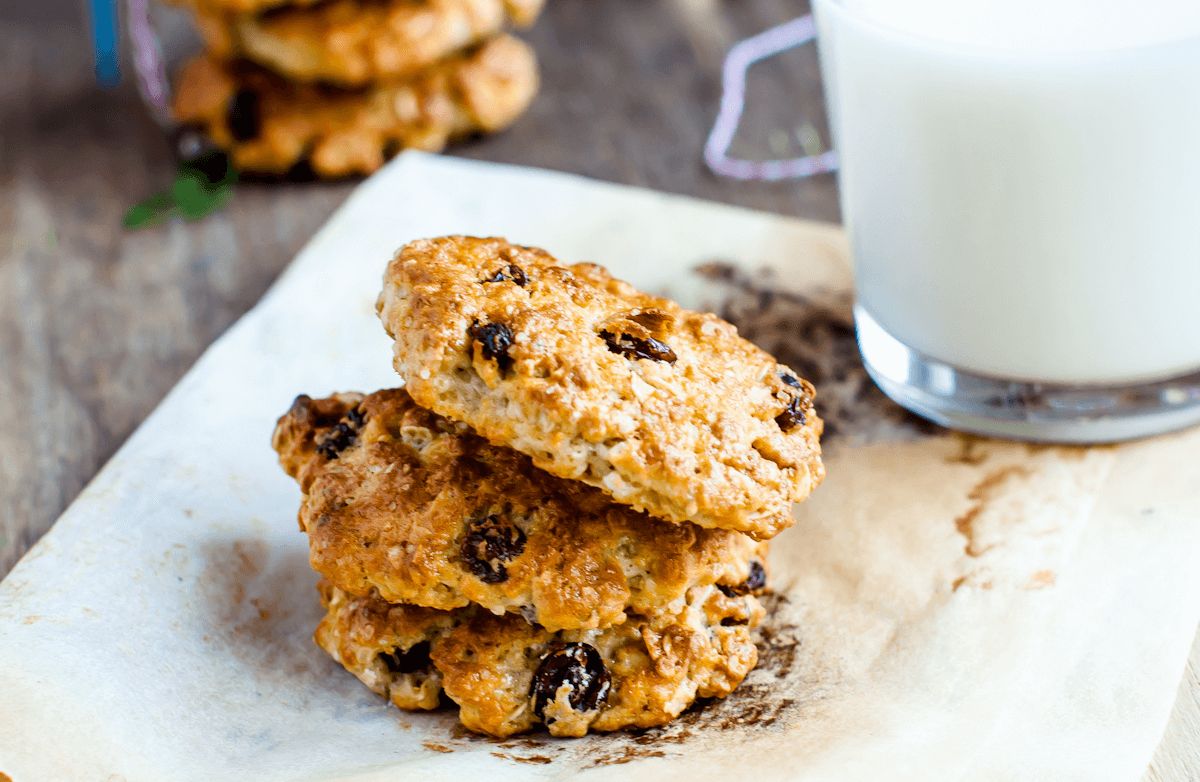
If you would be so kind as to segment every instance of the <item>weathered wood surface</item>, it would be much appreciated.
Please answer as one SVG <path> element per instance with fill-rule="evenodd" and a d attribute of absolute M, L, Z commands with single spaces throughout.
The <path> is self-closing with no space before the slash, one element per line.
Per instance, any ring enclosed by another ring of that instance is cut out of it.
<path fill-rule="evenodd" d="M 198 224 L 177 223 L 138 233 L 123 233 L 118 226 L 125 207 L 168 182 L 173 166 L 166 143 L 129 85 L 108 93 L 92 83 L 80 3 L 70 0 L 44 0 L 0 6 L 0 343 L 0 577 L 27 550 L 207 346 L 256 299 L 349 191 L 353 185 L 243 186 L 227 210 Z M 542 59 L 545 87 L 530 113 L 510 132 L 456 149 L 465 157 L 542 166 L 808 218 L 837 220 L 836 186 L 832 176 L 781 184 L 738 183 L 714 178 L 700 164 L 702 142 L 717 107 L 720 59 L 731 42 L 802 12 L 800 5 L 782 0 L 554 0 L 530 38 Z M 811 48 L 754 68 L 749 93 L 751 107 L 738 140 L 738 151 L 770 156 L 798 153 L 794 131 L 807 117 L 825 132 L 817 60 Z M 1200 779 L 1200 638 L 1170 725 L 1146 779 L 1161 782 Z"/>

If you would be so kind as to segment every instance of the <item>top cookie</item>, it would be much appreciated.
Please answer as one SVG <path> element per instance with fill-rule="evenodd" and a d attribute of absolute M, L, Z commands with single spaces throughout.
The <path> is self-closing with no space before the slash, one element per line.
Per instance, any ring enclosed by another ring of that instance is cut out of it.
<path fill-rule="evenodd" d="M 813 410 L 813 386 L 738 335 L 735 327 L 713 315 L 685 310 L 670 300 L 643 294 L 594 264 L 561 265 L 544 250 L 514 245 L 502 239 L 457 236 L 411 242 L 390 261 L 377 307 L 385 328 L 395 341 L 394 364 L 415 402 L 451 419 L 465 422 L 485 438 L 529 455 L 537 466 L 553 474 L 599 487 L 618 501 L 667 520 L 741 531 L 761 540 L 791 525 L 790 503 L 803 500 L 823 477 L 818 439 L 823 425 Z"/>

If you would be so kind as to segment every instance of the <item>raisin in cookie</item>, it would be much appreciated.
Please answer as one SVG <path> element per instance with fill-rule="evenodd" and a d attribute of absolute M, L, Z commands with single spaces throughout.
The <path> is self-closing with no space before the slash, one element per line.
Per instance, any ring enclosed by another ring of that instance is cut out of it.
<path fill-rule="evenodd" d="M 232 14 L 200 5 L 195 8 L 197 23 L 210 52 L 225 59 L 245 58 L 294 80 L 356 86 L 408 77 L 442 59 L 499 33 L 507 23 L 530 24 L 541 11 L 541 0 L 336 0 L 313 7 L 288 7 L 266 15 Z"/>
<path fill-rule="evenodd" d="M 601 630 L 548 631 L 511 614 L 496 616 L 473 607 L 446 612 L 351 596 L 325 583 L 320 589 L 327 613 L 315 633 L 316 643 L 369 687 L 405 710 L 433 708 L 433 690 L 437 685 L 460 707 L 460 721 L 471 730 L 500 737 L 531 730 L 541 723 L 554 736 L 582 736 L 588 732 L 650 727 L 668 723 L 698 698 L 725 697 L 736 688 L 758 660 L 750 630 L 762 619 L 763 609 L 755 596 L 731 594 L 712 586 L 693 588 L 679 611 L 632 617 L 626 623 Z"/>
<path fill-rule="evenodd" d="M 592 264 L 561 265 L 544 250 L 513 245 L 502 239 L 457 236 L 411 242 L 389 264 L 377 306 L 384 326 L 395 341 L 394 364 L 415 402 L 453 420 L 465 422 L 487 439 L 531 456 L 535 465 L 556 475 L 599 487 L 618 501 L 667 520 L 742 531 L 762 540 L 792 524 L 791 503 L 804 499 L 824 476 L 818 440 L 822 425 L 812 406 L 814 388 L 795 373 L 738 335 L 735 327 L 713 315 L 688 311 L 669 300 L 644 294 Z"/>
<path fill-rule="evenodd" d="M 285 174 L 307 164 L 316 175 L 333 178 L 368 173 L 380 167 L 390 155 L 403 147 L 439 151 L 451 140 L 479 132 L 499 130 L 513 123 L 532 101 L 538 82 L 536 62 L 530 47 L 510 36 L 503 35 L 437 64 L 403 81 L 377 84 L 364 91 L 347 91 L 311 85 L 290 84 L 254 66 L 223 64 L 208 56 L 192 60 L 183 68 L 173 103 L 173 113 L 182 124 L 197 126 L 218 146 L 228 151 L 237 170 L 266 174 Z"/>
<path fill-rule="evenodd" d="M 430 639 L 443 634 L 456 625 L 455 613 L 407 605 L 392 605 L 381 600 L 355 598 L 323 581 L 317 585 L 328 614 L 315 631 L 316 643 L 372 690 L 403 710 L 431 710 L 439 707 L 443 676 L 430 661 Z"/>
<path fill-rule="evenodd" d="M 765 546 L 740 533 L 662 522 L 615 503 L 598 489 L 554 477 L 533 467 L 529 458 L 509 449 L 493 446 L 467 429 L 415 405 L 404 390 L 385 390 L 366 396 L 346 393 L 317 401 L 301 395 L 279 422 L 272 440 L 286 471 L 298 480 L 303 492 L 299 526 L 309 534 L 312 567 L 336 586 L 356 595 L 380 594 L 387 602 L 402 602 L 446 610 L 475 603 L 495 613 L 514 612 L 551 630 L 605 627 L 625 621 L 627 613 L 647 613 L 679 609 L 689 588 L 717 583 L 735 591 L 760 587 Z"/>

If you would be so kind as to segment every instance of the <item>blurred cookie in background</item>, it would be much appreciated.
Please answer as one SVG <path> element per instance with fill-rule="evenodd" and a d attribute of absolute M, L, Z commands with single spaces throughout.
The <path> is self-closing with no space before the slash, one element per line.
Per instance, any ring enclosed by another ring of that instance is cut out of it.
<path fill-rule="evenodd" d="M 403 148 L 440 151 L 452 140 L 508 127 L 527 109 L 537 91 L 539 80 L 535 55 L 528 45 L 509 35 L 501 35 L 430 66 L 405 79 L 382 82 L 354 91 L 325 86 L 290 82 L 261 68 L 241 62 L 227 64 L 207 55 L 188 61 L 179 75 L 171 111 L 181 125 L 199 128 L 215 145 L 227 151 L 237 171 L 276 176 L 310 172 L 317 177 L 334 178 L 370 173 Z"/>
<path fill-rule="evenodd" d="M 212 0 L 191 0 L 196 22 L 211 54 L 222 59 L 247 59 L 293 80 L 356 86 L 408 77 L 457 52 L 496 35 L 510 25 L 527 26 L 535 21 L 545 0 L 337 0 L 315 6 L 286 6 L 264 14 L 231 13 Z"/>

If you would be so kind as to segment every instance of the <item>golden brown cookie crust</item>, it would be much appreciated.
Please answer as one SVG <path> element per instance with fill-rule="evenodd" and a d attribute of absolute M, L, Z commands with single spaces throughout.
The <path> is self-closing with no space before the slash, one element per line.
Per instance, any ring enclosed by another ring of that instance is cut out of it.
<path fill-rule="evenodd" d="M 377 598 L 354 598 L 325 584 L 321 592 L 327 612 L 315 635 L 317 643 L 377 693 L 406 692 L 410 679 L 420 675 L 424 684 L 439 679 L 445 694 L 460 706 L 460 720 L 471 730 L 500 737 L 528 731 L 543 723 L 553 736 L 582 736 L 588 732 L 650 727 L 668 723 L 699 698 L 726 697 L 754 667 L 758 656 L 749 631 L 762 619 L 763 608 L 752 595 L 728 595 L 713 586 L 691 589 L 686 604 L 676 612 L 647 617 L 634 616 L 626 623 L 602 630 L 572 630 L 553 633 L 513 615 L 497 616 L 472 608 L 446 612 L 385 603 Z M 573 651 L 595 663 L 586 677 L 557 677 L 546 658 Z M 409 659 L 408 668 L 415 666 L 410 651 L 423 642 L 429 643 L 429 664 L 418 673 L 392 673 L 386 660 Z M 416 699 L 391 695 L 392 702 L 404 709 L 428 707 L 405 705 Z"/>
<path fill-rule="evenodd" d="M 474 45 L 501 32 L 507 23 L 526 25 L 532 23 L 541 11 L 542 0 L 336 0 L 311 7 L 287 7 L 265 15 L 231 13 L 203 5 L 195 7 L 197 22 L 210 51 L 223 58 L 246 58 L 294 80 L 357 86 L 409 77 L 458 51 Z"/>
<path fill-rule="evenodd" d="M 179 123 L 201 127 L 214 143 L 230 153 L 234 166 L 240 171 L 282 175 L 307 162 L 318 176 L 333 178 L 369 173 L 379 168 L 394 151 L 406 148 L 440 152 L 450 141 L 479 132 L 493 132 L 511 125 L 531 103 L 539 82 L 534 54 L 526 44 L 506 34 L 431 66 L 406 80 L 377 84 L 361 92 L 285 82 L 259 68 L 223 64 L 210 56 L 190 60 L 180 72 L 172 110 Z"/>
<path fill-rule="evenodd" d="M 738 335 L 735 327 L 713 315 L 688 311 L 669 300 L 644 294 L 592 264 L 561 265 L 544 250 L 513 245 L 503 239 L 456 236 L 410 242 L 389 263 L 378 307 L 384 327 L 395 340 L 394 365 L 417 403 L 453 420 L 463 421 L 489 440 L 531 455 L 535 465 L 556 475 L 598 486 L 618 501 L 667 520 L 742 531 L 762 540 L 792 524 L 791 503 L 803 500 L 824 476 L 818 440 L 823 425 L 812 408 L 813 386 Z"/>
<path fill-rule="evenodd" d="M 615 503 L 594 487 L 559 479 L 533 467 L 529 458 L 512 450 L 491 445 L 465 428 L 417 406 L 404 390 L 383 390 L 370 395 L 346 394 L 315 400 L 302 395 L 279 421 L 272 440 L 285 470 L 298 480 L 303 493 L 299 524 L 309 535 L 312 567 L 338 587 L 361 597 L 377 592 L 385 600 L 448 610 L 475 603 L 494 613 L 514 612 L 549 629 L 608 627 L 626 620 L 627 612 L 645 614 L 679 609 L 689 588 L 717 583 L 733 588 L 746 583 L 765 558 L 765 546 L 738 532 L 666 523 Z"/>
<path fill-rule="evenodd" d="M 403 710 L 431 710 L 439 707 L 442 682 L 440 671 L 428 664 L 428 640 L 454 627 L 453 614 L 412 606 L 394 606 L 379 600 L 359 600 L 339 590 L 323 580 L 317 587 L 329 615 L 318 626 L 314 636 L 316 643 L 373 691 Z"/>

